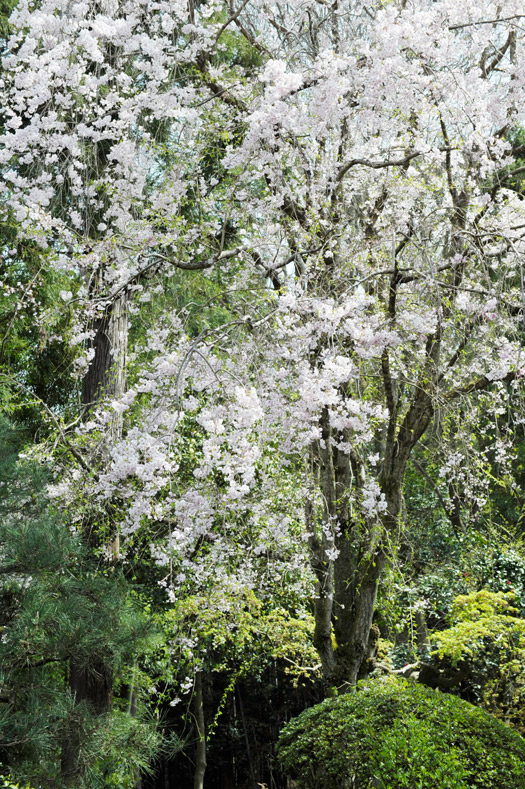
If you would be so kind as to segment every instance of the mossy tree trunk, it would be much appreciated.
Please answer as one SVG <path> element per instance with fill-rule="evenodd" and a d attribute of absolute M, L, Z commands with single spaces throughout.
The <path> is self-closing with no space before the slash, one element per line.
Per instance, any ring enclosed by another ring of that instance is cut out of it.
<path fill-rule="evenodd" d="M 322 529 L 316 528 L 313 503 L 308 501 L 306 516 L 313 568 L 317 581 L 314 642 L 320 656 L 325 681 L 328 689 L 336 687 L 341 691 L 352 688 L 360 678 L 369 673 L 371 655 L 377 635 L 372 627 L 379 581 L 388 560 L 388 544 L 397 541 L 403 502 L 403 487 L 407 463 L 413 448 L 422 436 L 432 417 L 432 399 L 421 387 L 416 393 L 399 426 L 396 425 L 397 407 L 391 410 L 390 421 L 378 483 L 387 506 L 382 514 L 372 517 L 362 512 L 357 516 L 361 488 L 364 483 L 363 464 L 356 453 L 345 454 L 337 449 L 332 439 L 338 437 L 331 428 L 327 410 L 322 417 L 322 437 L 313 449 L 312 458 L 322 500 Z"/>

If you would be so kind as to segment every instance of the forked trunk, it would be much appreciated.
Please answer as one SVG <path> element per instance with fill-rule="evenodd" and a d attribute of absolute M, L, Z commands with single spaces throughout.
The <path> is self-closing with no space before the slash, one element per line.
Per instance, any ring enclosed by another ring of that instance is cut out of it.
<path fill-rule="evenodd" d="M 339 452 L 334 445 L 326 411 L 322 418 L 322 440 L 313 449 L 312 456 L 322 500 L 322 528 L 320 534 L 316 527 L 313 503 L 308 502 L 306 508 L 306 523 L 309 539 L 312 568 L 318 581 L 314 611 L 315 621 L 314 644 L 319 654 L 328 692 L 351 690 L 360 678 L 367 676 L 373 666 L 373 654 L 377 637 L 373 623 L 379 581 L 388 560 L 387 549 L 389 536 L 395 534 L 399 526 L 405 470 L 410 453 L 429 423 L 432 412 L 430 398 L 425 394 L 418 393 L 405 417 L 395 440 L 386 450 L 383 467 L 378 482 L 386 503 L 386 511 L 374 517 L 365 513 L 354 515 L 361 494 L 362 464 L 358 457 Z"/>

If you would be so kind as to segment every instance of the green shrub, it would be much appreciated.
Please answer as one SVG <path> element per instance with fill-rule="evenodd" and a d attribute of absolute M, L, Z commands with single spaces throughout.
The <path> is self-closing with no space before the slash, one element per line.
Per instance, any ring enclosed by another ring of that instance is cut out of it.
<path fill-rule="evenodd" d="M 361 683 L 356 692 L 328 700 L 307 710 L 284 726 L 278 744 L 278 756 L 285 770 L 296 779 L 300 789 L 501 789 L 525 789 L 525 739 L 489 714 L 460 699 L 405 680 L 390 677 Z"/>
<path fill-rule="evenodd" d="M 22 784 L 7 776 L 0 775 L 0 789 L 32 789 L 29 784 Z M 0 769 L 3 767 L 0 765 Z"/>
<path fill-rule="evenodd" d="M 525 619 L 514 606 L 517 601 L 514 592 L 494 592 L 483 589 L 455 599 L 450 615 L 451 627 L 433 634 L 432 641 L 435 648 L 432 654 L 432 661 L 439 667 L 460 669 L 466 676 L 459 690 L 460 695 L 468 693 L 468 698 L 483 706 L 493 714 L 513 726 L 523 735 L 525 730 Z"/>

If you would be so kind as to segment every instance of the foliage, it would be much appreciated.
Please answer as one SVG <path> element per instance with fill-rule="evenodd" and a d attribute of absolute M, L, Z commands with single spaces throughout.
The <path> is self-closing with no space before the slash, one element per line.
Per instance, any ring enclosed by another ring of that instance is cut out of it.
<path fill-rule="evenodd" d="M 272 658 L 285 660 L 289 665 L 288 671 L 298 676 L 306 674 L 317 661 L 312 645 L 313 619 L 306 611 L 295 616 L 281 607 L 263 603 L 251 589 L 235 589 L 229 597 L 223 591 L 211 590 L 206 594 L 180 598 L 163 616 L 165 630 L 168 638 L 181 639 L 184 648 L 176 663 L 181 670 L 190 660 L 193 667 L 205 662 L 208 671 L 225 671 L 235 669 L 242 675 L 249 669 L 255 670 L 255 662 Z"/>
<path fill-rule="evenodd" d="M 83 745 L 84 773 L 83 784 L 86 789 L 135 789 L 139 777 L 150 773 L 152 760 L 158 756 L 161 749 L 160 735 L 154 721 L 145 716 L 137 717 L 121 711 L 115 710 L 95 728 L 92 738 L 87 738 Z"/>
<path fill-rule="evenodd" d="M 455 697 L 410 682 L 391 678 L 360 683 L 356 692 L 330 699 L 306 711 L 286 725 L 279 740 L 278 755 L 286 771 L 305 789 L 350 789 L 403 789 L 486 789 L 525 786 L 525 740 L 487 713 Z"/>
<path fill-rule="evenodd" d="M 29 783 L 25 783 L 21 784 L 22 783 L 17 782 L 13 779 L 7 778 L 0 776 L 0 780 L 4 782 L 0 785 L 2 789 L 32 789 Z"/>
<path fill-rule="evenodd" d="M 27 783 L 21 784 L 11 777 L 3 775 L 0 775 L 0 789 L 34 789 Z M 2 767 L 0 764 L 0 770 Z"/>
<path fill-rule="evenodd" d="M 270 668 L 277 671 L 284 681 L 296 688 L 298 684 L 311 686 L 319 676 L 318 658 L 312 643 L 314 618 L 307 611 L 290 612 L 271 599 L 264 602 L 257 597 L 252 589 L 231 588 L 229 595 L 224 588 L 178 598 L 165 612 L 156 616 L 161 637 L 141 662 L 145 672 L 142 679 L 152 685 L 152 678 L 158 678 L 150 703 L 154 701 L 158 712 L 176 707 L 175 715 L 179 715 L 185 729 L 191 718 L 189 711 L 198 671 L 207 678 L 207 683 L 221 689 L 218 694 L 209 694 L 206 702 L 207 736 L 210 747 L 218 748 L 215 740 L 233 728 L 230 719 L 232 701 L 239 692 L 239 683 L 248 682 L 263 684 Z"/>
<path fill-rule="evenodd" d="M 513 544 L 508 535 L 503 535 L 495 528 L 487 529 L 484 523 L 476 523 L 464 534 L 454 535 L 434 504 L 421 519 L 421 511 L 416 509 L 414 501 L 406 502 L 409 522 L 403 536 L 403 543 L 397 552 L 380 588 L 377 615 L 382 628 L 397 642 L 402 642 L 411 652 L 411 662 L 421 644 L 419 622 L 423 618 L 428 630 L 443 630 L 449 627 L 454 600 L 458 597 L 482 589 L 498 592 L 514 592 L 515 606 L 523 613 L 525 609 L 525 562 L 520 544 Z M 418 481 L 420 492 L 425 488 L 425 478 Z M 411 479 L 412 496 L 417 483 Z"/>
<path fill-rule="evenodd" d="M 480 704 L 521 731 L 525 731 L 525 719 L 523 711 L 525 696 L 525 621 L 515 606 L 516 598 L 513 592 L 504 593 L 483 590 L 456 598 L 451 613 L 451 627 L 433 635 L 434 658 L 440 666 L 447 665 L 457 669 L 465 678 L 460 686 L 459 692 L 470 695 Z"/>
<path fill-rule="evenodd" d="M 72 719 L 84 738 L 83 753 L 92 774 L 102 763 L 103 754 L 111 754 L 112 764 L 118 764 L 117 755 L 121 752 L 126 755 L 118 770 L 123 781 L 125 773 L 136 777 L 136 769 L 146 767 L 158 744 L 152 722 L 146 723 L 141 710 L 138 718 L 117 710 L 111 716 L 99 716 L 87 704 L 76 705 L 65 683 L 65 664 L 71 659 L 89 672 L 96 671 L 96 660 L 102 658 L 117 678 L 145 646 L 151 632 L 151 624 L 133 599 L 132 591 L 117 568 L 97 569 L 77 534 L 68 528 L 60 514 L 52 509 L 45 494 L 46 469 L 19 458 L 20 432 L 2 420 L 0 442 L 4 462 L 0 474 L 0 597 L 2 604 L 0 619 L 2 638 L 0 644 L 0 724 L 2 757 L 16 774 L 52 787 L 60 786 L 59 769 L 62 736 Z M 86 786 L 97 785 L 89 779 Z"/>
<path fill-rule="evenodd" d="M 47 428 L 53 421 L 52 409 L 62 413 L 71 406 L 75 388 L 71 367 L 74 355 L 69 344 L 71 313 L 62 295 L 75 287 L 72 277 L 55 269 L 49 262 L 49 254 L 32 241 L 18 237 L 17 226 L 11 215 L 0 223 L 0 404 L 3 412 L 15 414 L 17 419 L 33 430 Z M 43 411 L 42 402 L 48 410 Z"/>
<path fill-rule="evenodd" d="M 157 617 L 164 637 L 148 659 L 149 671 L 165 678 L 165 690 L 158 697 L 159 704 L 167 700 L 173 704 L 179 700 L 174 694 L 187 691 L 192 688 L 194 675 L 198 671 L 221 674 L 226 680 L 226 688 L 214 719 L 214 729 L 228 695 L 238 680 L 247 676 L 260 677 L 269 663 L 277 660 L 282 663 L 284 674 L 290 675 L 294 682 L 315 677 L 318 670 L 317 656 L 312 643 L 314 620 L 306 611 L 292 613 L 270 601 L 263 603 L 251 589 L 235 588 L 228 595 L 224 589 L 178 598 L 167 611 Z"/>
<path fill-rule="evenodd" d="M 497 594 L 506 573 L 524 605 L 519 561 L 468 568 L 472 532 L 478 535 L 478 558 L 491 527 L 520 529 L 523 504 L 513 471 L 521 473 L 523 361 L 523 154 L 525 38 L 515 1 L 395 0 L 345 4 L 311 2 L 136 0 L 5 0 L 0 3 L 0 236 L 0 404 L 29 429 L 30 454 L 54 465 L 53 485 L 37 484 L 35 466 L 15 463 L 5 483 L 6 503 L 0 534 L 6 694 L 19 705 L 17 718 L 5 704 L 10 742 L 31 765 L 50 750 L 48 735 L 60 726 L 79 735 L 71 762 L 89 753 L 84 770 L 106 771 L 110 781 L 134 780 L 110 766 L 121 743 L 151 742 L 127 716 L 125 682 L 148 687 L 148 659 L 155 665 L 151 706 L 188 688 L 194 675 L 247 674 L 267 658 L 310 663 L 313 640 L 328 687 L 351 685 L 367 670 L 378 587 L 393 565 L 391 593 L 382 588 L 378 621 L 387 631 L 389 607 L 407 643 L 395 648 L 411 651 L 416 613 L 442 628 L 456 595 L 486 586 Z M 78 663 L 113 687 L 113 711 L 98 717 L 89 701 L 64 692 L 64 678 Z M 438 764 L 424 742 L 427 730 L 409 715 L 411 744 L 425 754 L 426 767 L 445 783 L 457 758 L 453 749 Z M 145 659 L 133 652 L 145 642 L 153 608 L 164 634 Z M 105 726 L 109 751 L 100 743 L 99 766 L 90 745 Z M 412 782 L 406 760 L 394 782 Z M 395 751 L 403 738 L 394 726 L 388 734 Z M 471 626 L 484 619 L 510 616 L 485 610 Z"/>

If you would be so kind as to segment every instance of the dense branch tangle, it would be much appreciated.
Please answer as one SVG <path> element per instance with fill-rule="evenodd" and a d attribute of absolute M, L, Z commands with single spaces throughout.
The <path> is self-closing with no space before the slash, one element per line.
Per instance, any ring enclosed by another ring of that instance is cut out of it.
<path fill-rule="evenodd" d="M 325 408 L 320 417 L 320 439 L 313 444 L 313 472 L 320 489 L 321 538 L 315 537 L 315 517 L 312 501 L 308 504 L 307 520 L 318 587 L 318 623 L 316 640 L 327 678 L 340 682 L 354 682 L 366 659 L 368 636 L 378 579 L 386 559 L 382 528 L 393 535 L 400 527 L 403 480 L 409 456 L 432 420 L 435 403 L 491 387 L 492 375 L 482 375 L 453 384 L 453 377 L 464 358 L 474 359 L 481 350 L 486 322 L 484 314 L 474 321 L 466 313 L 464 335 L 459 341 L 455 300 L 478 287 L 479 264 L 484 262 L 484 247 L 479 241 L 479 222 L 486 209 L 468 215 L 471 187 L 468 182 L 472 175 L 471 153 L 463 153 L 460 141 L 453 144 L 439 107 L 434 118 L 440 124 L 442 139 L 436 139 L 433 157 L 438 152 L 451 205 L 442 215 L 439 240 L 429 221 L 432 213 L 441 211 L 437 200 L 427 217 L 415 204 L 405 225 L 425 236 L 422 254 L 406 241 L 402 272 L 395 253 L 392 268 L 384 272 L 389 278 L 383 286 L 376 273 L 352 275 L 352 266 L 341 272 L 348 254 L 337 241 L 328 253 L 306 264 L 305 291 L 319 297 L 323 288 L 331 301 L 338 294 L 351 292 L 352 281 L 368 281 L 368 291 L 383 302 L 383 313 L 390 331 L 406 330 L 406 309 L 418 303 L 432 312 L 434 327 L 420 332 L 421 354 L 411 354 L 412 339 L 403 351 L 386 346 L 380 355 L 384 402 L 388 412 L 386 427 L 381 427 L 371 445 L 379 450 L 378 490 L 384 498 L 384 512 L 380 518 L 349 514 L 358 509 L 363 480 L 370 471 L 359 452 L 337 449 L 338 443 L 349 436 L 330 424 L 330 411 Z M 347 155 L 348 141 L 339 146 L 334 181 L 340 197 L 330 202 L 329 212 L 322 204 L 314 220 L 307 207 L 315 205 L 315 179 L 306 175 L 306 196 L 302 199 L 293 196 L 293 189 L 286 185 L 280 208 L 284 216 L 303 231 L 322 238 L 342 238 L 341 228 L 345 223 L 355 231 L 356 215 L 344 193 L 356 201 L 369 187 L 366 180 L 345 185 L 342 180 L 355 167 L 394 171 L 394 181 L 414 163 L 413 177 L 425 179 L 425 163 L 418 165 L 422 152 L 415 147 L 418 120 L 414 116 L 413 140 L 404 156 L 376 158 Z M 375 229 L 389 208 L 390 186 L 378 204 L 367 237 L 372 251 L 382 231 Z M 513 30 L 482 70 L 484 79 L 502 63 L 508 51 L 516 46 Z M 313 371 L 318 371 L 329 350 L 323 337 L 313 356 Z M 273 152 L 277 155 L 284 146 L 285 132 L 273 123 Z M 477 234 L 477 249 L 467 249 L 463 235 L 468 226 Z M 353 358 L 352 345 L 334 336 L 331 340 Z M 274 194 L 278 191 L 279 175 L 266 175 L 266 182 Z M 494 292 L 490 276 L 483 291 L 489 303 Z M 330 622 L 334 627 L 338 649 L 333 652 Z M 318 148 L 320 161 L 328 149 L 322 140 Z M 353 99 L 355 118 L 359 118 L 359 100 Z M 500 378 L 509 383 L 517 374 L 510 372 Z M 468 166 L 458 168 L 457 150 Z M 449 274 L 448 280 L 439 282 L 436 273 Z M 342 399 L 349 392 L 346 383 L 339 391 Z M 437 265 L 430 260 L 438 254 L 444 262 Z M 322 182 L 323 164 L 318 164 L 318 180 Z M 391 203 L 399 205 L 399 195 L 393 194 Z M 451 31 L 462 28 L 451 24 Z"/>
<path fill-rule="evenodd" d="M 3 176 L 25 232 L 56 244 L 56 261 L 86 280 L 71 303 L 91 357 L 82 399 L 98 427 L 108 424 L 107 466 L 96 481 L 96 494 L 105 500 L 119 491 L 126 531 L 131 535 L 150 521 L 173 525 L 157 555 L 170 567 L 174 556 L 198 568 L 194 547 L 206 534 L 210 554 L 226 535 L 222 524 L 250 524 L 275 555 L 292 540 L 286 524 L 304 522 L 316 581 L 316 641 L 328 685 L 348 686 L 368 670 L 371 628 L 379 579 L 403 525 L 403 486 L 408 462 L 438 408 L 453 408 L 456 400 L 520 382 L 522 331 L 520 279 L 523 209 L 518 194 L 506 188 L 513 176 L 505 134 L 524 107 L 522 81 L 523 37 L 511 0 L 503 1 L 497 25 L 487 4 L 474 12 L 451 1 L 377 4 L 374 8 L 325 2 L 309 8 L 255 1 L 197 6 L 167 2 L 164 12 L 145 21 L 142 4 L 128 0 L 110 30 L 96 8 L 87 23 L 60 10 L 47 55 L 29 43 L 7 77 L 16 100 L 7 100 L 11 132 L 4 137 L 9 164 Z M 228 315 L 222 344 L 209 342 L 209 331 L 188 337 L 179 316 L 163 315 L 135 352 L 135 364 L 144 366 L 130 389 L 125 374 L 128 297 L 136 310 L 155 300 L 175 268 L 226 279 Z M 194 420 L 204 438 L 192 481 L 178 479 L 173 447 L 184 440 L 183 419 Z M 55 45 L 77 69 L 77 82 L 61 85 L 48 61 Z M 43 158 L 36 168 L 38 187 L 52 196 L 37 195 L 25 179 L 21 159 L 38 151 Z M 299 468 L 292 513 L 287 512 L 285 486 L 289 468 Z M 47 113 L 31 85 L 43 78 L 52 98 Z M 22 2 L 18 24 L 21 38 L 33 12 Z M 229 293 L 259 293 L 251 305 L 231 300 Z M 19 72 L 27 73 L 27 87 L 18 91 Z M 96 175 L 85 174 L 88 161 L 96 162 Z M 29 153 L 27 123 L 33 136 Z M 129 412 L 127 434 L 122 413 Z M 79 101 L 78 83 L 87 94 Z"/>

